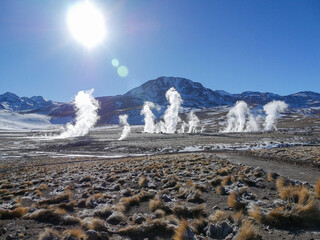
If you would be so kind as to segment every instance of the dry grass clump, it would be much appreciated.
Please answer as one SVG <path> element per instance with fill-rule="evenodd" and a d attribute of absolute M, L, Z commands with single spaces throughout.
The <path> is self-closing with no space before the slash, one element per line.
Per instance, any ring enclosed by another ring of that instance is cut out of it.
<path fill-rule="evenodd" d="M 264 224 L 280 228 L 302 227 L 306 227 L 308 228 L 314 226 L 320 226 L 320 210 L 318 205 L 314 199 L 310 198 L 306 204 L 289 204 L 289 205 L 272 209 L 267 212 L 263 212 L 257 207 L 252 211 L 249 212 L 249 215 Z"/>
<path fill-rule="evenodd" d="M 143 187 L 147 187 L 148 186 L 148 182 L 146 176 L 141 176 L 138 181 L 138 185 L 142 188 Z"/>
<path fill-rule="evenodd" d="M 81 225 L 86 229 L 88 229 L 98 231 L 102 231 L 109 232 L 109 230 L 106 225 L 104 221 L 98 218 L 91 218 L 93 219 L 86 220 L 86 219 L 81 221 Z"/>
<path fill-rule="evenodd" d="M 139 205 L 141 201 L 147 201 L 152 198 L 154 197 L 154 193 L 143 191 L 139 192 L 141 193 L 135 195 L 131 197 L 124 197 L 120 199 L 120 202 L 118 207 L 122 210 L 120 211 L 129 211 L 131 207 L 135 205 Z"/>
<path fill-rule="evenodd" d="M 102 209 L 98 210 L 95 211 L 93 216 L 95 217 L 106 218 L 107 218 L 112 214 L 113 210 L 111 206 L 107 206 Z"/>
<path fill-rule="evenodd" d="M 285 178 L 283 177 L 278 177 L 276 181 L 276 186 L 278 190 L 279 191 L 285 187 L 287 187 L 291 185 L 291 182 Z"/>
<path fill-rule="evenodd" d="M 68 201 L 71 197 L 71 192 L 69 189 L 68 191 L 59 195 L 49 199 L 45 199 L 38 202 L 40 205 L 51 204 L 57 204 L 62 202 L 63 201 Z"/>
<path fill-rule="evenodd" d="M 227 194 L 226 189 L 222 186 L 221 185 L 216 188 L 216 192 L 220 195 L 226 195 Z"/>
<path fill-rule="evenodd" d="M 229 174 L 228 176 L 227 176 L 223 179 L 222 186 L 231 185 L 232 184 L 231 177 Z"/>
<path fill-rule="evenodd" d="M 290 185 L 287 187 L 283 187 L 279 189 L 278 189 L 281 199 L 285 200 L 291 203 L 295 203 L 299 204 L 304 205 L 309 201 L 312 196 L 311 192 L 305 187 L 300 185 L 298 186 L 294 186 Z"/>
<path fill-rule="evenodd" d="M 79 224 L 80 220 L 79 219 L 72 216 L 66 214 L 66 211 L 58 208 L 55 209 L 41 209 L 34 212 L 25 216 L 27 220 L 28 219 L 37 220 L 35 221 L 50 223 L 55 224 L 70 225 Z"/>
<path fill-rule="evenodd" d="M 153 212 L 155 212 L 157 210 L 163 210 L 164 212 L 169 214 L 173 212 L 172 211 L 167 205 L 166 206 L 163 200 L 158 198 L 154 199 L 151 199 L 149 203 L 149 209 Z"/>
<path fill-rule="evenodd" d="M 123 236 L 127 236 L 133 239 L 140 239 L 149 238 L 154 239 L 155 236 L 159 236 L 166 237 L 166 239 L 170 239 L 174 234 L 175 230 L 175 227 L 166 221 L 162 219 L 158 219 L 150 221 L 149 221 L 139 225 L 131 225 L 127 227 L 123 228 L 116 232 L 118 234 Z"/>
<path fill-rule="evenodd" d="M 179 204 L 176 204 L 172 210 L 175 215 L 181 219 L 194 218 L 199 218 L 205 216 L 206 216 L 205 208 L 205 204 L 201 204 L 194 207 L 192 207 L 188 208 L 187 206 Z"/>
<path fill-rule="evenodd" d="M 204 235 L 205 233 L 204 229 L 208 226 L 208 221 L 202 217 L 198 218 L 200 219 L 195 219 L 192 223 L 192 228 L 195 233 L 199 235 L 203 233 Z"/>
<path fill-rule="evenodd" d="M 194 239 L 194 234 L 187 221 L 183 220 L 179 227 L 176 229 L 175 234 L 173 238 L 173 240 L 190 240 Z"/>
<path fill-rule="evenodd" d="M 228 205 L 232 208 L 236 210 L 238 210 L 245 209 L 245 205 L 246 206 L 244 202 L 242 202 L 240 197 L 239 193 L 233 192 L 229 195 L 228 200 Z"/>
<path fill-rule="evenodd" d="M 214 224 L 222 221 L 227 219 L 231 221 L 233 221 L 233 219 L 231 213 L 222 211 L 221 210 L 217 210 L 209 216 L 208 220 L 212 223 L 214 223 Z"/>
<path fill-rule="evenodd" d="M 53 229 L 46 228 L 44 232 L 40 234 L 38 240 L 59 240 L 60 238 L 60 234 L 56 231 Z"/>
<path fill-rule="evenodd" d="M 28 212 L 28 208 L 20 207 L 19 207 L 12 210 L 4 209 L 0 209 L 0 219 L 5 220 L 3 219 L 8 219 L 21 218 L 23 216 Z"/>
<path fill-rule="evenodd" d="M 240 229 L 235 239 L 238 240 L 255 240 L 262 239 L 260 235 L 258 235 L 258 228 L 249 221 L 247 220 L 245 220 Z"/>
<path fill-rule="evenodd" d="M 74 229 L 66 230 L 64 231 L 62 235 L 62 239 L 65 240 L 83 240 L 87 239 L 85 232 L 80 228 L 72 228 Z"/>
<path fill-rule="evenodd" d="M 320 199 L 320 178 L 319 178 L 315 186 L 314 193 L 315 193 L 315 197 L 319 199 Z"/>
<path fill-rule="evenodd" d="M 268 181 L 271 182 L 272 182 L 277 179 L 279 175 L 278 174 L 273 172 L 269 172 L 267 178 Z"/>

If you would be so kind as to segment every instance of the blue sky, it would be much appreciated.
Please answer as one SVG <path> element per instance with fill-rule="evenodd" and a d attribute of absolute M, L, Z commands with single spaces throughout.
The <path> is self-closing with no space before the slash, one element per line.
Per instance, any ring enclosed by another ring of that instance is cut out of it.
<path fill-rule="evenodd" d="M 105 15 L 108 35 L 103 44 L 89 51 L 73 40 L 66 26 L 66 15 L 68 8 L 78 1 L 56 0 L 1 0 L 0 5 L 0 93 L 10 91 L 22 96 L 41 95 L 49 99 L 60 101 L 70 101 L 79 90 L 95 88 L 94 96 L 103 96 L 121 94 L 149 80 L 162 76 L 171 76 L 184 77 L 201 83 L 206 87 L 213 89 L 222 89 L 232 93 L 239 93 L 243 91 L 268 91 L 284 95 L 300 91 L 309 90 L 320 92 L 320 1 L 270 0 L 241 0 L 235 1 L 197 0 L 114 0 L 94 1 Z M 112 58 L 117 58 L 121 65 L 125 65 L 129 70 L 128 77 L 121 78 L 111 63 Z"/>

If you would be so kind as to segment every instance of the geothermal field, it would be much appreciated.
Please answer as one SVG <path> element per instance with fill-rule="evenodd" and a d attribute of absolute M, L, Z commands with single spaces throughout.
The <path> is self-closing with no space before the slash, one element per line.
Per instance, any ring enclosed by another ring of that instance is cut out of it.
<path fill-rule="evenodd" d="M 147 100 L 141 110 L 145 124 L 129 126 L 127 114 L 119 115 L 119 125 L 94 126 L 99 117 L 97 111 L 99 104 L 92 96 L 92 91 L 80 91 L 74 102 L 76 113 L 75 122 L 54 128 L 38 130 L 1 130 L 0 138 L 0 239 L 197 239 L 320 239 L 320 126 L 319 115 L 307 116 L 300 112 L 289 112 L 287 104 L 281 101 L 273 101 L 264 105 L 259 114 L 253 113 L 245 101 L 239 101 L 233 106 L 182 111 L 180 94 L 173 87 L 167 91 L 168 105 L 162 118 L 156 119 L 153 113 L 159 106 Z"/>

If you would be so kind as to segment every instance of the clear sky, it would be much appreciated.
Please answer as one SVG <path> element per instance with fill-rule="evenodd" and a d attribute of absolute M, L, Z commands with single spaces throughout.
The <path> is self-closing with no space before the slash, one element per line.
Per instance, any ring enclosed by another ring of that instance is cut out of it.
<path fill-rule="evenodd" d="M 213 90 L 220 89 L 233 93 L 239 93 L 243 91 L 268 91 L 284 95 L 300 91 L 309 90 L 320 92 L 320 1 L 314 0 L 203 0 L 95 0 L 95 4 L 100 7 L 105 17 L 107 29 L 107 37 L 103 44 L 89 51 L 74 40 L 69 33 L 66 22 L 67 10 L 77 1 L 65 0 L 0 0 L 0 94 L 9 91 L 22 96 L 42 95 L 46 98 L 61 101 L 70 101 L 79 90 L 95 88 L 94 96 L 104 96 L 122 94 L 146 81 L 162 76 L 184 77 L 196 81 Z M 115 58 L 129 69 L 128 77 L 120 77 L 110 61 Z"/>

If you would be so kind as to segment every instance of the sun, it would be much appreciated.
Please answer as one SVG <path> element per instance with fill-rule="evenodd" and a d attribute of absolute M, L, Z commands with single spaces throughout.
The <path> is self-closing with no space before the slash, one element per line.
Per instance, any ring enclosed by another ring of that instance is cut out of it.
<path fill-rule="evenodd" d="M 71 34 L 75 40 L 82 44 L 89 49 L 96 47 L 98 45 L 104 41 L 106 35 L 106 31 L 105 20 L 103 15 L 100 10 L 89 1 L 87 0 L 78 3 L 73 6 L 68 10 L 67 17 L 67 24 Z"/>

